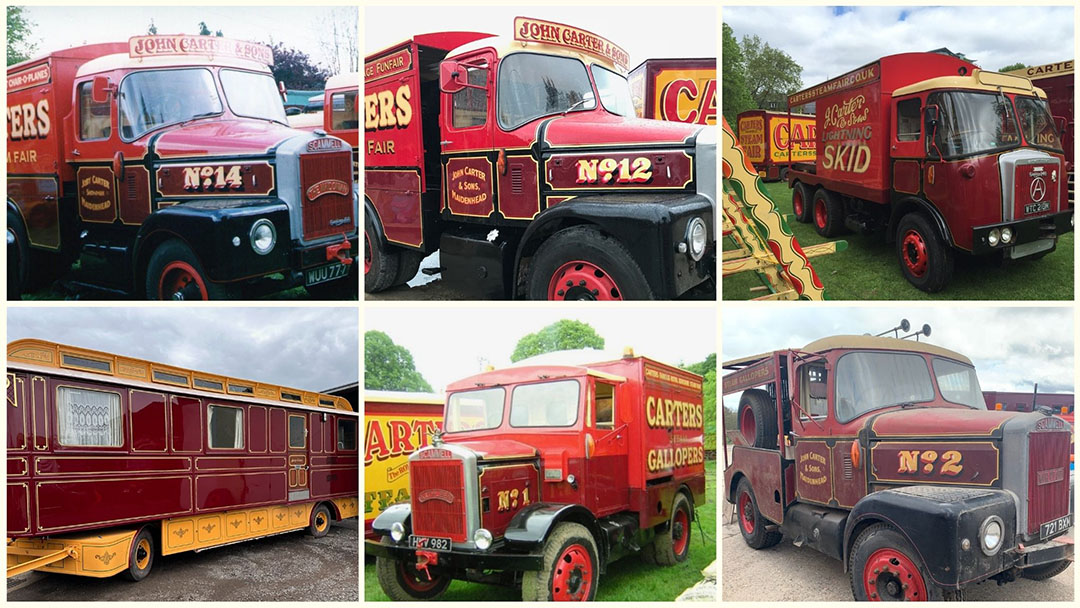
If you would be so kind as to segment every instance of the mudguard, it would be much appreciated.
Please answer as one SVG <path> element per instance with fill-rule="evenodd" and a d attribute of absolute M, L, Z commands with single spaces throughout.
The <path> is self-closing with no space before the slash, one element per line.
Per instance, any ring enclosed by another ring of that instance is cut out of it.
<path fill-rule="evenodd" d="M 853 543 L 864 528 L 875 523 L 886 523 L 894 528 L 910 542 L 924 563 L 933 583 L 947 590 L 955 590 L 998 573 L 1010 567 L 1017 559 L 1011 550 L 1015 546 L 1016 530 L 1016 496 L 1007 490 L 929 486 L 908 486 L 871 493 L 857 503 L 848 518 L 844 533 L 844 565 L 847 570 Z M 1001 547 L 990 557 L 981 548 L 979 533 L 982 525 L 991 515 L 1001 518 L 1004 531 Z M 967 551 L 961 545 L 963 538 L 971 542 Z"/>
<path fill-rule="evenodd" d="M 391 527 L 394 523 L 403 523 L 407 532 L 410 531 L 411 505 L 407 503 L 400 503 L 388 507 L 379 514 L 373 521 L 371 527 L 373 532 L 380 536 L 389 535 Z"/>
<path fill-rule="evenodd" d="M 512 518 L 504 535 L 505 541 L 519 549 L 524 549 L 544 543 L 556 524 L 566 521 L 570 521 L 584 525 L 590 530 L 601 554 L 601 564 L 608 551 L 603 540 L 604 536 L 593 514 L 583 506 L 575 504 L 560 504 L 536 503 L 522 509 Z"/>
<path fill-rule="evenodd" d="M 894 205 L 895 210 L 891 215 L 886 235 L 887 242 L 894 242 L 896 229 L 903 216 L 910 212 L 911 206 L 929 216 L 945 242 L 951 246 L 955 246 L 955 241 L 952 236 L 950 229 L 941 212 L 933 205 L 921 198 L 912 196 L 900 198 Z M 901 214 L 899 210 L 905 210 Z"/>

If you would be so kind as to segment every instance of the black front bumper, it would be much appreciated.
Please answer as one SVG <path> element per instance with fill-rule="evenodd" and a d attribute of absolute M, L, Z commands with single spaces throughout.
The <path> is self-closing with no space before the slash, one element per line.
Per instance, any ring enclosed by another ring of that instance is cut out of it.
<path fill-rule="evenodd" d="M 1015 558 L 1014 566 L 1024 568 L 1055 562 L 1065 559 L 1073 559 L 1074 551 L 1072 542 L 1064 540 L 1064 536 L 1060 536 L 1036 545 L 1025 547 L 1023 551 L 1015 550 L 1009 553 Z"/>
<path fill-rule="evenodd" d="M 467 569 L 510 571 L 536 571 L 542 568 L 542 555 L 538 553 L 500 553 L 497 548 L 487 552 L 467 552 L 456 550 L 449 552 L 438 552 L 438 563 L 432 566 L 436 570 L 451 571 Z M 367 540 L 365 544 L 365 554 L 377 557 L 389 558 L 398 561 L 416 562 L 416 550 L 403 545 Z"/>
<path fill-rule="evenodd" d="M 996 248 L 990 245 L 987 238 L 991 230 L 1009 227 L 1013 230 L 1014 237 L 1009 246 L 1025 244 L 1044 238 L 1054 238 L 1059 235 L 1073 231 L 1073 209 L 1058 213 L 1022 220 L 975 227 L 972 230 L 972 254 L 980 255 L 1008 248 L 1000 243 Z"/>

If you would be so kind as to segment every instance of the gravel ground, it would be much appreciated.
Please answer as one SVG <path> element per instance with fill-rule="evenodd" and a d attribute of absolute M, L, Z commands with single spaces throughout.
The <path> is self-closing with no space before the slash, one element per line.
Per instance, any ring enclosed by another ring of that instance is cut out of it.
<path fill-rule="evenodd" d="M 729 517 L 731 506 L 725 502 L 722 530 L 722 601 L 852 601 L 849 578 L 840 561 L 829 558 L 813 549 L 796 547 L 787 539 L 770 549 L 754 550 L 746 545 L 737 526 Z M 965 601 L 1012 601 L 1016 602 L 1047 601 L 1071 602 L 1073 598 L 1074 565 L 1062 573 L 1046 581 L 1034 581 L 1023 579 L 1001 586 L 991 580 L 965 589 Z"/>
<path fill-rule="evenodd" d="M 358 518 L 333 523 L 327 537 L 316 539 L 301 531 L 244 542 L 198 553 L 188 552 L 163 557 L 157 556 L 150 575 L 141 582 L 133 583 L 119 576 L 103 579 L 34 572 L 9 578 L 7 584 L 7 601 L 89 601 L 94 600 L 125 601 L 359 601 L 359 545 Z"/>

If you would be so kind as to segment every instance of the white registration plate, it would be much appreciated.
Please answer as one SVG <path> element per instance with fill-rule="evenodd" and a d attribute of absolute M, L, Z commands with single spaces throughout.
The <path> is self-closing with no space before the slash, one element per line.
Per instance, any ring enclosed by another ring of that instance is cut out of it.
<path fill-rule="evenodd" d="M 305 284 L 309 286 L 345 277 L 348 273 L 348 266 L 338 263 L 330 264 L 313 268 L 307 270 Z"/>
<path fill-rule="evenodd" d="M 1042 540 L 1060 533 L 1071 527 L 1072 514 L 1041 524 L 1040 529 L 1040 540 Z"/>
<path fill-rule="evenodd" d="M 449 552 L 451 549 L 451 539 L 449 538 L 409 535 L 409 544 L 410 548 L 437 551 Z"/>

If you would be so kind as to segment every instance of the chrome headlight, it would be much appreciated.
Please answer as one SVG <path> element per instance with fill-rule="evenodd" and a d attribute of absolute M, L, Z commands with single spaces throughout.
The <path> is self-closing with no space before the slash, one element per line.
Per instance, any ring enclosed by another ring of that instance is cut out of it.
<path fill-rule="evenodd" d="M 478 528 L 474 534 L 473 541 L 477 548 L 483 551 L 485 551 L 490 548 L 493 540 L 492 534 L 487 530 L 483 528 Z"/>
<path fill-rule="evenodd" d="M 701 259 L 705 251 L 707 236 L 707 229 L 704 221 L 699 217 L 694 217 L 689 223 L 687 229 L 686 239 L 689 249 L 689 253 L 693 260 L 697 261 Z"/>
<path fill-rule="evenodd" d="M 987 241 L 990 246 L 995 247 L 999 244 L 1000 240 L 1000 231 L 997 229 L 992 229 L 987 236 Z"/>
<path fill-rule="evenodd" d="M 980 544 L 983 552 L 988 556 L 993 556 L 1000 550 L 1003 543 L 1003 535 L 1004 529 L 1002 521 L 997 515 L 991 515 L 984 520 L 980 527 L 979 536 Z"/>
<path fill-rule="evenodd" d="M 1013 232 L 1011 228 L 1006 227 L 1001 230 L 1001 242 L 1004 244 L 1008 244 L 1012 241 L 1013 237 Z"/>
<path fill-rule="evenodd" d="M 268 254 L 273 248 L 276 243 L 276 231 L 273 224 L 270 220 L 264 218 L 257 221 L 253 224 L 250 233 L 250 240 L 252 248 L 257 254 L 262 255 Z"/>
<path fill-rule="evenodd" d="M 404 525 L 400 522 L 394 522 L 391 526 L 390 535 L 392 539 L 396 542 L 400 542 L 405 534 L 405 529 Z"/>

